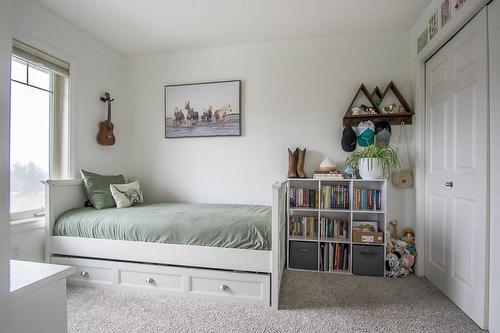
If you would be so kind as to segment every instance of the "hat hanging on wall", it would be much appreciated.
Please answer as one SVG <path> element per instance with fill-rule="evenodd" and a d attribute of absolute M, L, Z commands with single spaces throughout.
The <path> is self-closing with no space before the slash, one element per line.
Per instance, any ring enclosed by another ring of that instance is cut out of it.
<path fill-rule="evenodd" d="M 373 144 L 374 142 L 375 127 L 373 123 L 373 122 L 368 120 L 363 122 L 359 123 L 358 128 L 359 135 L 358 136 L 358 144 L 363 147 L 367 147 Z"/>
<path fill-rule="evenodd" d="M 341 141 L 342 149 L 346 152 L 351 152 L 355 150 L 356 148 L 356 137 L 357 137 L 355 132 L 352 128 L 351 126 L 346 126 L 343 130 L 342 138 Z"/>
<path fill-rule="evenodd" d="M 389 145 L 392 131 L 391 127 L 389 123 L 385 121 L 380 121 L 382 122 L 378 122 L 375 128 L 375 132 L 376 142 L 378 143 L 382 143 L 386 145 Z"/>

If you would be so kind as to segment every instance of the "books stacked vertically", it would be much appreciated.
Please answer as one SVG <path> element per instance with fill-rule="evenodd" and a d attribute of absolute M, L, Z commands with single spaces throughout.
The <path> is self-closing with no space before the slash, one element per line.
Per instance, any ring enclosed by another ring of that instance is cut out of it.
<path fill-rule="evenodd" d="M 382 195 L 381 190 L 377 189 L 370 189 L 354 188 L 353 193 L 353 204 L 355 210 L 382 210 Z"/>
<path fill-rule="evenodd" d="M 289 196 L 290 198 L 290 208 L 318 208 L 319 204 L 319 200 L 318 191 L 314 189 L 296 188 L 291 187 Z"/>
<path fill-rule="evenodd" d="M 324 185 L 321 190 L 322 195 L 321 206 L 322 209 L 349 209 L 349 186 L 343 185 Z"/>
<path fill-rule="evenodd" d="M 318 231 L 317 230 L 317 225 L 315 217 L 303 216 L 290 216 L 289 220 L 290 226 L 289 224 L 290 237 L 300 237 L 304 238 L 313 239 L 317 238 Z"/>
<path fill-rule="evenodd" d="M 323 217 L 320 219 L 319 230 L 320 238 L 324 239 L 329 238 L 336 240 L 348 240 L 349 237 L 348 232 L 349 229 L 347 221 L 335 219 L 327 217 Z"/>
<path fill-rule="evenodd" d="M 320 243 L 320 264 L 319 271 L 349 271 L 349 244 L 331 243 Z"/>

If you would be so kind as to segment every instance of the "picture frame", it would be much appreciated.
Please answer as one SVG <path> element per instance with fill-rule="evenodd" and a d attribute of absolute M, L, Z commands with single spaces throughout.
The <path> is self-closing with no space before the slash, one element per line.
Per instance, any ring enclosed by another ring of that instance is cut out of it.
<path fill-rule="evenodd" d="M 455 9 L 459 10 L 460 9 L 463 7 L 466 1 L 467 0 L 455 0 Z"/>
<path fill-rule="evenodd" d="M 224 81 L 219 81 L 192 83 L 165 85 L 164 90 L 165 97 L 164 106 L 165 138 L 169 139 L 178 138 L 209 137 L 232 136 L 241 136 L 241 80 L 228 80 Z"/>
<path fill-rule="evenodd" d="M 425 29 L 420 35 L 417 40 L 417 54 L 419 53 L 427 46 L 428 42 L 428 28 L 426 27 Z"/>
<path fill-rule="evenodd" d="M 441 28 L 445 26 L 449 21 L 451 18 L 451 9 L 450 0 L 444 0 L 441 4 Z"/>
<path fill-rule="evenodd" d="M 429 18 L 428 31 L 429 37 L 429 41 L 430 41 L 437 35 L 438 31 L 438 18 L 437 9 L 436 12 Z"/>

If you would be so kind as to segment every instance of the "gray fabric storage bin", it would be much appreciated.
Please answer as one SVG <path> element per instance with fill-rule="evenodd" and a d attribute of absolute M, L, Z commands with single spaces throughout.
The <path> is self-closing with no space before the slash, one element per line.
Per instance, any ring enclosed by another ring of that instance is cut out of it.
<path fill-rule="evenodd" d="M 318 244 L 315 242 L 291 241 L 289 249 L 289 267 L 291 268 L 309 270 L 318 270 Z"/>
<path fill-rule="evenodd" d="M 353 245 L 352 254 L 352 273 L 356 275 L 375 276 L 384 276 L 385 267 L 384 254 L 384 246 L 370 245 Z"/>

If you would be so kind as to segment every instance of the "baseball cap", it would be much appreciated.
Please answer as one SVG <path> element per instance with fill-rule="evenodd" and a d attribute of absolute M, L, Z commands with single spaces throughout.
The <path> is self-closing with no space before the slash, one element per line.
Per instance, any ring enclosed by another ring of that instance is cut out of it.
<path fill-rule="evenodd" d="M 355 150 L 356 148 L 356 134 L 354 130 L 353 130 L 351 126 L 346 126 L 343 130 L 343 131 L 341 142 L 342 148 L 345 152 L 351 152 Z"/>

